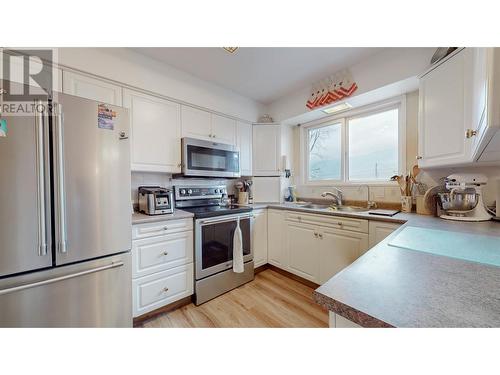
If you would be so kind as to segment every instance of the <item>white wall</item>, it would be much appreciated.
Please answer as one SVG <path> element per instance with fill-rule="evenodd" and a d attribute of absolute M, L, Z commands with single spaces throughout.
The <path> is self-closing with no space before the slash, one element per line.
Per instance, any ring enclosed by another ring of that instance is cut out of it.
<path fill-rule="evenodd" d="M 265 108 L 262 104 L 238 94 L 232 91 L 203 80 L 158 61 L 126 48 L 58 48 L 58 54 L 59 64 L 85 72 L 89 73 L 166 96 L 181 101 L 244 120 L 254 122 L 265 112 Z"/>
<path fill-rule="evenodd" d="M 359 87 L 353 96 L 354 97 L 391 84 L 416 76 L 424 71 L 430 64 L 430 60 L 436 48 L 418 48 L 392 49 L 388 48 L 350 67 L 351 72 Z M 300 115 L 308 111 L 305 105 L 311 93 L 311 86 L 307 86 L 270 104 L 267 108 L 267 112 L 271 114 L 275 121 L 283 121 Z"/>

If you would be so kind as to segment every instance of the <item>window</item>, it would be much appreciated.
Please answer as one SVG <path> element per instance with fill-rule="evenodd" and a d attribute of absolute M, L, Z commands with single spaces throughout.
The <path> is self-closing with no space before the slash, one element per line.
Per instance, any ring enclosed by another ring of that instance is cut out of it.
<path fill-rule="evenodd" d="M 389 180 L 391 176 L 398 174 L 398 156 L 399 152 L 398 141 L 398 109 L 392 109 L 390 110 L 348 120 L 349 137 L 349 169 L 349 181 L 372 181 L 381 180 L 385 181 Z"/>
<path fill-rule="evenodd" d="M 385 108 L 362 112 L 354 116 L 346 116 L 315 127 L 306 127 L 302 133 L 305 138 L 304 150 L 308 154 L 304 155 L 306 182 L 317 183 L 333 181 L 345 183 L 372 182 L 384 182 L 389 181 L 390 177 L 398 173 L 404 162 L 400 138 L 402 138 L 400 119 L 401 106 L 399 102 Z"/>
<path fill-rule="evenodd" d="M 341 124 L 338 123 L 317 128 L 312 128 L 308 130 L 309 159 L 309 180 L 313 181 L 324 180 L 340 180 L 342 168 L 341 135 Z"/>

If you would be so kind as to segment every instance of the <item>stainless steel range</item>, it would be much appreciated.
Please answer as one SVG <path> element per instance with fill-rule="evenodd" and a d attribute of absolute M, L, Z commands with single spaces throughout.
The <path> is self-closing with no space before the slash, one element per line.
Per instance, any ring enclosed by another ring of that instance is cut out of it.
<path fill-rule="evenodd" d="M 176 207 L 193 213 L 195 222 L 195 304 L 199 305 L 226 292 L 252 280 L 254 276 L 253 249 L 252 251 L 251 237 L 253 222 L 252 208 L 232 205 L 222 205 L 223 198 L 227 194 L 225 186 L 174 186 Z M 244 269 L 243 273 L 234 273 L 233 268 L 233 255 L 234 235 L 239 222 L 241 234 L 243 253 Z"/>

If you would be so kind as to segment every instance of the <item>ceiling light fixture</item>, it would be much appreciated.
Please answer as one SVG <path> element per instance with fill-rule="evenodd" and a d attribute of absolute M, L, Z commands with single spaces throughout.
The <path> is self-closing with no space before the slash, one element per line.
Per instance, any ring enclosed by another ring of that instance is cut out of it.
<path fill-rule="evenodd" d="M 239 47 L 222 47 L 225 51 L 231 54 L 235 53 Z"/>
<path fill-rule="evenodd" d="M 352 108 L 352 105 L 348 104 L 350 103 L 345 102 L 332 107 L 327 108 L 322 111 L 325 113 L 330 114 L 342 111 L 348 109 Z"/>

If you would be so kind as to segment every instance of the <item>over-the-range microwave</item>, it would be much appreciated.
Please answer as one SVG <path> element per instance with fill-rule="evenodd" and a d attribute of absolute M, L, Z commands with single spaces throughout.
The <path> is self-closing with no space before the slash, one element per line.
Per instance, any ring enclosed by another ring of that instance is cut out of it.
<path fill-rule="evenodd" d="M 240 155 L 239 150 L 236 146 L 227 144 L 184 137 L 182 140 L 182 173 L 184 176 L 199 177 L 218 177 L 231 178 L 240 177 Z"/>

